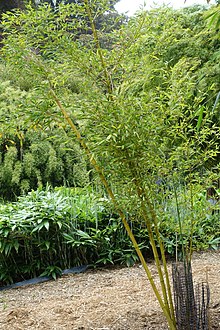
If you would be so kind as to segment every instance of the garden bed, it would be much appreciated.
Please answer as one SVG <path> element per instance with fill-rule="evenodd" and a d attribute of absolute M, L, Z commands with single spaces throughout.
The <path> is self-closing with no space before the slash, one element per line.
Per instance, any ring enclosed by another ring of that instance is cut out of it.
<path fill-rule="evenodd" d="M 77 274 L 71 274 L 64 276 L 56 281 L 49 282 L 0 292 L 0 308 L 1 312 L 0 325 L 0 329 L 9 330 L 14 329 L 25 330 L 29 329 L 56 330 L 68 329 L 75 330 L 106 330 L 110 329 L 119 330 L 137 330 L 148 329 L 163 330 L 167 329 L 166 323 L 142 267 L 138 265 L 130 268 L 120 268 L 118 267 L 95 270 L 90 270 L 85 273 Z M 210 329 L 220 329 L 220 252 L 210 252 L 195 254 L 193 260 L 193 268 L 194 278 L 197 282 L 206 281 L 207 273 L 211 292 L 210 317 Z M 152 271 L 155 281 L 159 282 L 153 262 L 148 264 Z"/>

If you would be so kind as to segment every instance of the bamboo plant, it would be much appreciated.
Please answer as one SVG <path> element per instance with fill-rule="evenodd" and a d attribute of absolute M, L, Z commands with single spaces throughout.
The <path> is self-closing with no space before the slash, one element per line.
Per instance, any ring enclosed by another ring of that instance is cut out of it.
<path fill-rule="evenodd" d="M 172 69 L 163 66 L 157 54 L 143 54 L 142 45 L 143 33 L 146 33 L 146 13 L 132 20 L 118 31 L 110 34 L 110 50 L 102 46 L 99 36 L 102 32 L 96 28 L 96 18 L 108 11 L 108 1 L 92 1 L 85 0 L 79 5 L 60 5 L 55 15 L 50 7 L 42 6 L 37 11 L 29 6 L 26 12 L 17 12 L 6 17 L 4 24 L 7 38 L 3 52 L 8 64 L 13 66 L 16 72 L 29 75 L 34 73 L 34 87 L 29 101 L 25 105 L 30 111 L 30 120 L 48 124 L 52 121 L 68 123 L 80 145 L 101 181 L 124 225 L 137 253 L 168 323 L 170 329 L 176 329 L 174 310 L 163 240 L 161 236 L 158 215 L 154 200 L 156 187 L 155 182 L 159 174 L 167 176 L 176 163 L 181 164 L 181 141 L 187 138 L 192 124 L 182 119 L 178 106 L 184 111 L 185 105 L 179 94 L 184 83 L 182 76 L 179 84 L 174 80 L 179 78 L 182 67 L 189 69 L 191 74 L 198 63 L 187 64 L 183 61 Z M 155 282 L 125 216 L 131 208 L 135 209 L 144 220 L 147 228 L 160 282 L 159 288 Z M 45 98 L 53 104 L 49 110 L 41 108 L 41 101 Z M 192 99 L 192 82 L 188 78 L 189 86 L 186 96 Z M 192 107 L 194 111 L 201 100 Z M 173 84 L 169 91 L 168 81 Z M 79 38 L 79 31 L 85 31 Z M 163 82 L 158 86 L 158 79 Z M 176 87 L 176 95 L 172 92 Z M 32 111 L 33 107 L 38 110 Z"/>

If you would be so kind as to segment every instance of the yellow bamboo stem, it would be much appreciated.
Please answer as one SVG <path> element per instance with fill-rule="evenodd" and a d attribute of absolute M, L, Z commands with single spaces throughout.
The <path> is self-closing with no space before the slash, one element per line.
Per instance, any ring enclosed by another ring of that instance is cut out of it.
<path fill-rule="evenodd" d="M 141 184 L 139 179 L 139 186 L 141 190 L 140 196 L 143 198 L 148 207 L 154 224 L 154 228 L 157 239 L 159 244 L 164 270 L 165 275 L 166 285 L 168 295 L 169 307 L 170 314 L 172 319 L 175 320 L 175 315 L 173 302 L 171 289 L 169 275 L 167 267 L 167 263 L 165 255 L 164 245 L 161 239 L 160 233 L 158 227 L 157 216 L 151 202 L 150 201 L 147 195 L 146 191 Z"/>
<path fill-rule="evenodd" d="M 158 253 L 155 240 L 153 234 L 152 228 L 149 217 L 146 210 L 146 203 L 148 204 L 149 201 L 144 189 L 143 189 L 140 181 L 139 178 L 135 177 L 135 174 L 131 162 L 129 162 L 129 166 L 134 178 L 134 182 L 136 186 L 137 194 L 141 202 L 141 207 L 144 219 L 147 226 L 148 233 L 154 256 L 160 280 L 163 295 L 166 308 L 172 319 L 175 320 L 174 311 L 173 305 L 169 278 L 168 274 L 167 265 L 163 248 L 156 221 L 156 214 L 154 221 L 156 233 L 157 238 L 160 243 L 160 248 L 161 254 L 163 257 L 162 252 L 164 255 L 163 264 L 164 268 L 166 283 L 166 285 L 165 285 L 163 272 L 162 271 Z"/>
<path fill-rule="evenodd" d="M 167 267 L 167 263 L 165 255 L 164 245 L 161 239 L 161 238 L 158 227 L 157 218 L 155 211 L 152 206 L 152 205 L 149 200 L 148 200 L 147 204 L 150 209 L 155 227 L 155 231 L 159 244 L 162 260 L 162 261 L 164 268 L 165 277 L 168 295 L 169 304 L 169 308 L 172 320 L 173 319 L 175 319 L 175 315 L 173 302 L 171 289 L 169 276 Z"/>
<path fill-rule="evenodd" d="M 157 263 L 158 267 L 158 272 L 161 279 L 161 284 L 163 292 L 165 296 L 164 300 L 167 305 L 168 310 L 172 319 L 175 320 L 175 314 L 174 309 L 171 289 L 169 276 L 167 267 L 167 263 L 165 255 L 164 246 L 159 232 L 156 213 L 148 197 L 139 177 L 138 173 L 136 173 L 136 177 L 134 181 L 136 185 L 137 193 L 141 202 L 143 214 L 146 224 L 150 222 L 146 209 L 146 205 L 148 206 L 154 224 L 154 228 L 157 239 L 159 244 L 165 276 L 166 286 L 164 282 L 163 275 L 161 272 L 160 264 Z M 129 164 L 130 170 L 135 177 L 135 174 L 133 169 L 135 165 L 130 161 Z M 155 261 L 159 259 L 158 254 L 156 248 Z M 149 239 L 151 235 L 153 242 L 152 242 L 155 246 L 155 241 L 152 232 Z M 152 231 L 150 224 L 148 231 Z M 154 251 L 156 247 L 152 250 Z M 129 156 L 126 157 L 129 159 Z"/>

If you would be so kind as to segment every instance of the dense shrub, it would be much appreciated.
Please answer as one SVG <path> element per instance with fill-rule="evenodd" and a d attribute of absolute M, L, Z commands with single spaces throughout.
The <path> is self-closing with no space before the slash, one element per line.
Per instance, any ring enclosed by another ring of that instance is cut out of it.
<path fill-rule="evenodd" d="M 20 197 L 18 202 L 0 206 L 0 281 L 1 285 L 20 280 L 25 279 L 42 274 L 58 274 L 63 269 L 84 264 L 93 264 L 97 263 L 101 264 L 121 262 L 130 265 L 137 259 L 134 251 L 122 225 L 113 214 L 109 205 L 108 201 L 88 190 L 61 188 L 53 191 L 49 189 L 33 191 L 24 197 Z"/>
<path fill-rule="evenodd" d="M 108 200 L 90 189 L 71 188 L 58 188 L 54 190 L 48 188 L 45 190 L 39 189 L 19 198 L 17 203 L 1 204 L 0 210 L 0 285 L 4 285 L 9 283 L 43 274 L 58 276 L 63 269 L 86 264 L 99 265 L 120 263 L 129 266 L 137 262 L 137 257 L 123 226 L 114 213 Z M 175 254 L 176 248 L 181 251 L 181 240 L 187 240 L 189 236 L 190 224 L 187 220 L 187 211 L 184 205 L 179 204 L 180 212 L 185 215 L 182 233 L 180 231 L 177 219 L 176 202 L 171 195 L 169 198 L 165 198 L 157 208 L 160 213 L 161 219 L 160 227 L 166 251 L 171 256 Z M 218 219 L 218 213 L 212 214 L 209 209 L 204 194 L 200 194 L 196 197 L 200 203 L 195 215 L 196 219 L 193 230 L 193 244 L 195 249 L 203 249 L 209 247 L 215 248 L 219 245 L 220 227 Z M 128 220 L 144 254 L 151 257 L 151 251 L 146 227 L 144 223 L 134 214 L 129 214 Z M 203 211 L 203 217 L 198 217 Z"/>

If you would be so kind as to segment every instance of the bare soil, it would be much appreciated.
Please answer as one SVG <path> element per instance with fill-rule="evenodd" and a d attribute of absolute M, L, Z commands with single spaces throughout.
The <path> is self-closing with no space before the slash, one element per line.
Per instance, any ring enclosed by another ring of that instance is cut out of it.
<path fill-rule="evenodd" d="M 90 270 L 85 273 L 64 276 L 58 280 L 0 292 L 0 329 L 9 330 L 33 330 L 37 329 L 46 330 L 60 330 L 64 329 L 73 330 L 141 330 L 146 329 L 163 330 L 168 329 L 166 322 L 143 269 L 140 265 L 129 268 L 108 268 L 96 270 Z M 205 253 L 195 254 L 193 258 L 193 274 L 195 282 L 206 281 L 207 273 L 211 293 L 210 316 L 210 329 L 220 329 L 220 252 L 207 252 Z M 159 282 L 155 267 L 153 262 L 149 262 L 149 268 L 151 269 L 155 283 Z"/>

